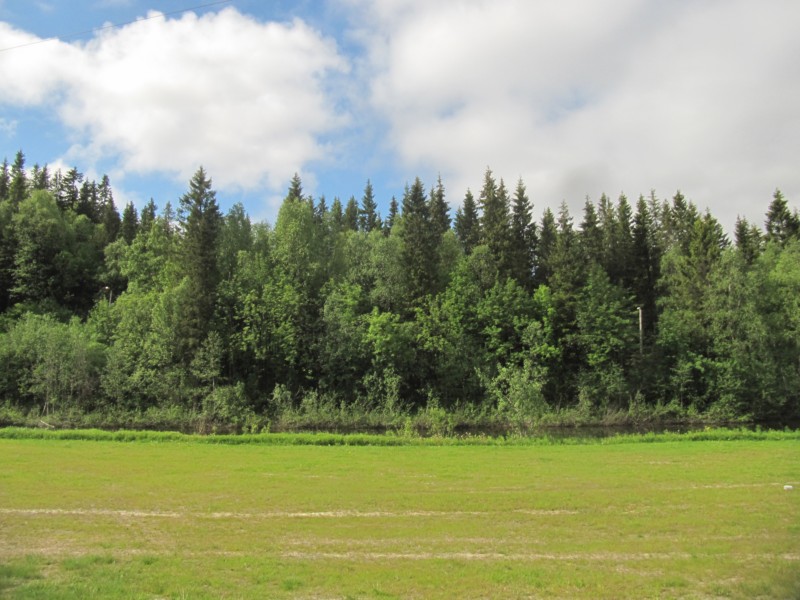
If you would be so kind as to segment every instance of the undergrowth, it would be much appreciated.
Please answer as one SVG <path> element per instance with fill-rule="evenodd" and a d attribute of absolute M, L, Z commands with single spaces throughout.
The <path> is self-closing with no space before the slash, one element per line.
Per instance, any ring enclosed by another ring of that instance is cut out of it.
<path fill-rule="evenodd" d="M 701 441 L 759 441 L 800 440 L 800 430 L 760 430 L 716 428 L 707 428 L 699 431 L 632 434 L 620 434 L 608 437 L 554 436 L 546 434 L 535 436 L 491 436 L 479 435 L 426 437 L 391 434 L 279 433 L 201 435 L 167 432 L 132 430 L 111 431 L 95 429 L 56 430 L 9 427 L 0 429 L 0 439 L 24 439 L 134 442 L 186 442 L 210 444 L 241 445 L 251 444 L 273 446 L 292 445 L 339 446 L 428 446 L 473 445 L 526 446 L 537 445 L 607 445 L 633 443 L 682 442 Z"/>

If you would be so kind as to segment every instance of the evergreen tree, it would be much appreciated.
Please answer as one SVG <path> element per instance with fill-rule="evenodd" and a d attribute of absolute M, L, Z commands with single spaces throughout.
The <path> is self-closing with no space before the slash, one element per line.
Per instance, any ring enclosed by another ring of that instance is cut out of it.
<path fill-rule="evenodd" d="M 332 225 L 332 229 L 336 232 L 342 231 L 344 228 L 344 216 L 341 202 L 338 197 L 334 197 L 330 212 L 330 217 Z"/>
<path fill-rule="evenodd" d="M 426 201 L 424 189 L 421 180 L 417 177 L 411 187 L 407 186 L 404 195 L 402 205 L 403 227 L 402 231 L 403 253 L 403 261 L 407 276 L 410 297 L 416 301 L 433 292 L 436 279 L 437 264 L 436 249 L 436 240 L 430 221 L 429 207 Z"/>
<path fill-rule="evenodd" d="M 75 212 L 85 216 L 95 223 L 100 222 L 101 209 L 100 211 L 98 188 L 95 181 L 85 180 L 81 186 L 79 193 L 79 197 Z"/>
<path fill-rule="evenodd" d="M 377 213 L 377 204 L 374 198 L 373 187 L 370 181 L 367 181 L 362 199 L 359 214 L 359 224 L 362 231 L 368 233 L 380 227 L 380 219 Z"/>
<path fill-rule="evenodd" d="M 578 339 L 577 307 L 579 295 L 584 283 L 586 274 L 586 266 L 581 259 L 581 249 L 566 202 L 561 203 L 557 224 L 557 231 L 553 246 L 546 261 L 550 274 L 547 284 L 551 291 L 555 313 L 553 319 L 554 334 L 561 350 L 560 361 L 549 366 L 553 376 L 549 383 L 549 392 L 559 404 L 574 402 L 576 396 L 577 376 L 584 360 Z"/>
<path fill-rule="evenodd" d="M 0 168 L 0 202 L 5 201 L 9 199 L 11 177 L 9 171 L 9 165 L 6 157 L 4 159 L 2 165 Z"/>
<path fill-rule="evenodd" d="M 776 190 L 770 203 L 765 224 L 766 240 L 776 242 L 783 245 L 790 239 L 797 239 L 800 235 L 800 219 L 795 211 L 794 215 L 789 210 L 788 205 L 780 190 Z"/>
<path fill-rule="evenodd" d="M 580 242 L 583 252 L 583 257 L 587 264 L 595 263 L 598 264 L 603 264 L 603 257 L 604 253 L 602 232 L 599 226 L 598 215 L 593 204 L 587 196 L 584 206 L 583 219 L 580 228 Z"/>
<path fill-rule="evenodd" d="M 156 219 L 157 207 L 152 197 L 141 211 L 139 229 L 142 232 L 147 233 L 155 222 Z"/>
<path fill-rule="evenodd" d="M 608 272 L 611 282 L 630 290 L 633 286 L 634 272 L 634 256 L 632 232 L 632 213 L 630 205 L 625 195 L 621 194 L 617 202 L 616 213 L 611 238 L 611 261 Z"/>
<path fill-rule="evenodd" d="M 750 224 L 745 218 L 737 217 L 735 225 L 735 244 L 737 249 L 743 258 L 746 264 L 751 265 L 761 253 L 763 240 L 761 233 L 757 227 Z"/>
<path fill-rule="evenodd" d="M 397 217 L 399 208 L 398 203 L 394 195 L 391 199 L 389 207 L 389 212 L 386 220 L 384 221 L 383 226 L 384 233 L 387 235 L 390 233 L 392 228 L 396 222 Z"/>
<path fill-rule="evenodd" d="M 511 220 L 511 231 L 512 241 L 511 262 L 514 276 L 523 287 L 530 289 L 533 282 L 536 236 L 535 225 L 532 221 L 531 204 L 526 192 L 525 185 L 520 177 L 517 184 L 513 201 Z"/>
<path fill-rule="evenodd" d="M 60 207 L 64 210 L 70 209 L 77 210 L 79 199 L 79 187 L 83 181 L 84 175 L 77 170 L 77 167 L 73 167 L 64 175 L 60 182 L 61 186 L 57 192 L 56 197 Z"/>
<path fill-rule="evenodd" d="M 120 234 L 127 244 L 131 244 L 136 236 L 139 226 L 138 217 L 136 209 L 132 202 L 128 202 L 123 211 L 120 230 Z"/>
<path fill-rule="evenodd" d="M 358 231 L 358 220 L 359 210 L 357 202 L 354 196 L 351 196 L 346 206 L 343 217 L 343 230 L 348 231 Z"/>
<path fill-rule="evenodd" d="M 541 223 L 535 267 L 534 280 L 537 285 L 546 284 L 552 275 L 551 256 L 553 253 L 558 235 L 556 225 L 555 216 L 549 207 L 544 211 Z"/>
<path fill-rule="evenodd" d="M 183 235 L 181 243 L 181 268 L 188 279 L 189 297 L 195 299 L 184 310 L 185 319 L 183 324 L 182 357 L 187 364 L 191 361 L 194 352 L 208 335 L 215 305 L 219 280 L 218 249 L 222 218 L 216 200 L 216 193 L 212 188 L 212 180 L 206 176 L 204 169 L 200 167 L 190 181 L 189 191 L 180 198 L 180 213 L 182 221 Z"/>
<path fill-rule="evenodd" d="M 641 307 L 644 328 L 648 335 L 652 334 L 655 330 L 657 314 L 657 291 L 656 287 L 660 274 L 661 251 L 657 245 L 653 219 L 649 206 L 641 195 L 637 203 L 637 209 L 633 221 L 632 241 L 633 247 L 633 290 L 637 306 Z"/>
<path fill-rule="evenodd" d="M 303 194 L 302 183 L 299 174 L 295 173 L 291 180 L 286 199 L 289 200 L 301 201 L 303 198 Z"/>
<path fill-rule="evenodd" d="M 31 174 L 31 190 L 48 190 L 50 186 L 50 177 L 47 164 L 40 168 L 38 164 L 34 164 Z"/>
<path fill-rule="evenodd" d="M 25 157 L 21 149 L 16 153 L 16 156 L 10 172 L 9 198 L 13 206 L 18 206 L 26 197 L 28 189 L 27 177 L 24 169 L 25 165 Z"/>
<path fill-rule="evenodd" d="M 324 194 L 320 196 L 316 205 L 314 208 L 314 212 L 316 219 L 318 223 L 323 223 L 328 212 L 328 208 L 325 196 Z"/>
<path fill-rule="evenodd" d="M 509 210 L 509 199 L 503 180 L 497 185 L 490 169 L 487 169 L 484 176 L 484 183 L 480 197 L 480 205 L 482 210 L 481 221 L 481 243 L 487 246 L 497 262 L 502 278 L 511 274 L 511 232 Z"/>
<path fill-rule="evenodd" d="M 429 213 L 434 234 L 440 237 L 450 229 L 451 220 L 449 214 L 449 207 L 445 200 L 445 193 L 443 184 L 440 176 L 439 176 L 436 187 L 431 190 L 429 205 Z"/>
<path fill-rule="evenodd" d="M 100 219 L 105 231 L 105 243 L 107 244 L 115 240 L 119 237 L 121 226 L 121 219 L 113 200 L 111 202 L 107 201 L 102 204 Z"/>
<path fill-rule="evenodd" d="M 694 234 L 694 226 L 699 217 L 697 209 L 693 203 L 686 200 L 682 193 L 678 190 L 672 200 L 672 206 L 665 203 L 662 213 L 663 226 L 665 241 L 665 250 L 676 244 L 684 254 L 688 252 L 689 245 Z"/>
<path fill-rule="evenodd" d="M 477 205 L 470 190 L 468 188 L 462 206 L 457 210 L 454 227 L 456 235 L 466 254 L 470 254 L 475 247 L 480 243 L 481 236 L 480 227 L 480 223 Z"/>

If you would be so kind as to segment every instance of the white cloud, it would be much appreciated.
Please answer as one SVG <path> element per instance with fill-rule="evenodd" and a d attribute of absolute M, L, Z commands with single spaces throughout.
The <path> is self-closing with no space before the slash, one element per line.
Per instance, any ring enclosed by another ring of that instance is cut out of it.
<path fill-rule="evenodd" d="M 115 156 L 118 169 L 144 174 L 153 172 L 168 173 L 186 182 L 201 163 L 214 179 L 215 187 L 249 189 L 281 186 L 307 163 L 322 157 L 324 150 L 318 137 L 344 125 L 345 117 L 334 110 L 325 95 L 325 80 L 328 73 L 346 71 L 347 65 L 333 42 L 298 20 L 285 24 L 257 22 L 231 8 L 200 17 L 188 12 L 179 19 L 152 19 L 120 28 L 105 30 L 86 44 L 71 44 L 55 41 L 24 48 L 0 62 L 0 102 L 19 105 L 52 107 L 74 137 L 67 159 L 85 164 Z M 36 41 L 35 37 L 0 23 L 0 36 L 9 46 Z"/>
<path fill-rule="evenodd" d="M 474 0 L 440 3 L 405 0 L 376 3 L 351 0 L 352 7 L 364 15 L 358 29 L 371 52 L 371 100 L 390 123 L 390 141 L 406 168 L 424 175 L 441 170 L 453 201 L 460 201 L 466 187 L 478 188 L 486 165 L 510 184 L 522 175 L 537 206 L 555 206 L 564 198 L 577 210 L 587 193 L 596 199 L 603 190 L 614 196 L 623 190 L 633 198 L 654 188 L 663 198 L 680 187 L 702 207 L 708 206 L 729 228 L 738 212 L 759 221 L 776 185 L 790 197 L 800 201 L 800 173 L 794 163 L 800 152 L 800 82 L 794 62 L 800 51 L 800 39 L 794 29 L 800 18 L 800 3 L 778 0 L 756 3 L 740 0 L 663 3 L 651 0 L 574 1 Z"/>
<path fill-rule="evenodd" d="M 12 137 L 15 135 L 17 126 L 17 120 L 11 120 L 1 117 L 0 118 L 0 134 L 4 135 L 8 137 Z"/>

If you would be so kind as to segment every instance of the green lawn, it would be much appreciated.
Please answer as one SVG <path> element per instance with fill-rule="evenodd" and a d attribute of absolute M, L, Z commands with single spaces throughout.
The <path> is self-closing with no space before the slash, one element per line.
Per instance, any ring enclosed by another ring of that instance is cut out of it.
<path fill-rule="evenodd" d="M 131 442 L 0 439 L 0 597 L 17 598 L 574 598 L 800 598 L 800 443 L 796 441 L 690 441 L 602 445 L 349 447 L 218 445 L 196 442 Z"/>

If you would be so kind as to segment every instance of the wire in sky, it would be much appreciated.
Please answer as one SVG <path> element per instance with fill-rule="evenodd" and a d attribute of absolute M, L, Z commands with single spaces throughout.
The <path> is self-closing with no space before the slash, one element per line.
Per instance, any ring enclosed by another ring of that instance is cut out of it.
<path fill-rule="evenodd" d="M 65 40 L 99 32 L 104 30 L 117 28 L 157 18 L 164 18 L 172 15 L 184 13 L 195 10 L 232 2 L 234 0 L 219 0 L 207 3 L 183 9 L 166 12 L 121 23 L 110 24 L 84 31 L 72 33 L 62 37 L 51 37 L 10 47 L 0 49 L 0 53 L 21 48 L 61 39 Z"/>

